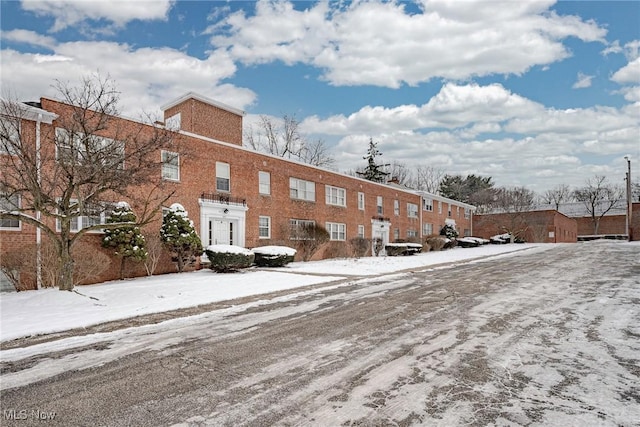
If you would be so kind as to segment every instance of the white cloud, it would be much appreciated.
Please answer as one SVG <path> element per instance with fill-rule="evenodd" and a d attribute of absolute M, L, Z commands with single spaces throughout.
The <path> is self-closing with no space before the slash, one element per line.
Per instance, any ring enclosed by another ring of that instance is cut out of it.
<path fill-rule="evenodd" d="M 86 20 L 106 20 L 120 27 L 133 20 L 165 20 L 174 0 L 149 0 L 135 1 L 121 0 L 99 1 L 63 0 L 22 0 L 22 8 L 41 16 L 53 16 L 55 21 L 51 31 L 56 32 Z"/>
<path fill-rule="evenodd" d="M 385 162 L 397 161 L 410 165 L 428 165 L 445 170 L 449 173 L 490 175 L 500 185 L 525 185 L 534 190 L 542 191 L 561 183 L 577 186 L 596 171 L 615 174 L 616 165 L 601 164 L 604 159 L 637 151 L 640 134 L 640 103 L 619 108 L 599 107 L 560 110 L 546 107 L 507 90 L 499 84 L 481 86 L 476 84 L 460 85 L 449 83 L 423 105 L 403 105 L 391 108 L 367 106 L 349 115 L 335 115 L 324 120 L 314 115 L 302 121 L 302 128 L 317 135 L 342 136 L 336 143 L 334 150 L 338 169 L 347 170 L 362 165 L 369 137 L 377 141 Z"/>
<path fill-rule="evenodd" d="M 74 84 L 80 77 L 97 71 L 114 79 L 121 93 L 121 107 L 124 114 L 135 118 L 141 110 L 157 113 L 160 105 L 189 91 L 194 91 L 241 109 L 255 102 L 256 96 L 251 90 L 222 83 L 222 80 L 234 75 L 236 67 L 225 51 L 212 52 L 206 59 L 199 59 L 170 48 L 150 48 L 134 49 L 127 45 L 110 42 L 73 42 L 58 44 L 51 55 L 23 53 L 8 49 L 2 50 L 0 61 L 3 72 L 3 89 L 14 92 L 23 100 L 38 100 L 40 96 L 56 96 L 51 86 L 56 78 Z M 96 64 L 105 64 L 104 68 L 96 70 Z"/>
<path fill-rule="evenodd" d="M 353 3 L 345 7 L 339 3 L 318 3 L 302 11 L 295 10 L 290 2 L 270 2 L 262 0 L 257 2 L 255 15 L 248 17 L 243 11 L 231 14 L 209 29 L 212 45 L 227 49 L 233 57 L 247 64 L 282 61 L 288 64 L 302 62 L 325 70 L 323 77 L 334 85 L 357 85 L 368 84 L 395 88 L 404 83 L 414 85 L 439 77 L 456 80 L 495 74 L 522 74 L 535 65 L 543 66 L 563 59 L 570 55 L 561 42 L 566 37 L 576 37 L 584 41 L 604 41 L 606 30 L 591 21 L 585 22 L 576 16 L 560 16 L 547 10 L 554 2 L 425 2 L 420 13 L 409 13 L 405 3 L 369 1 Z"/>
<path fill-rule="evenodd" d="M 621 84 L 635 84 L 640 83 L 640 56 L 631 61 L 625 66 L 613 74 L 611 80 Z"/>
<path fill-rule="evenodd" d="M 55 47 L 56 43 L 55 39 L 48 36 L 44 36 L 33 31 L 20 29 L 14 29 L 16 30 L 2 31 L 1 34 L 2 39 L 6 42 L 7 41 L 19 43 L 24 43 L 36 46 L 39 46 L 53 49 Z"/>
<path fill-rule="evenodd" d="M 583 73 L 578 71 L 577 80 L 573 85 L 572 88 L 574 89 L 587 88 L 591 86 L 592 84 L 592 79 L 595 77 L 590 75 L 586 75 Z"/>

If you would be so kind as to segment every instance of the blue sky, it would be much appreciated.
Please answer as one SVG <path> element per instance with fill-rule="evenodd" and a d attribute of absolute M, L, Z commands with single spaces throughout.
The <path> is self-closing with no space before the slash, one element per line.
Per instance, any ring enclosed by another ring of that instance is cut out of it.
<path fill-rule="evenodd" d="M 605 175 L 614 183 L 623 184 L 626 154 L 632 155 L 633 179 L 640 182 L 640 1 L 515 2 L 511 1 L 374 1 L 344 2 L 230 1 L 51 1 L 1 1 L 1 95 L 28 101 L 55 94 L 51 86 L 55 79 L 76 81 L 78 77 L 98 71 L 111 76 L 120 88 L 123 113 L 134 118 L 142 111 L 159 113 L 159 106 L 191 90 L 247 111 L 244 125 L 249 126 L 261 115 L 295 115 L 310 138 L 323 138 L 336 160 L 335 169 L 342 171 L 362 167 L 369 137 L 378 142 L 384 161 L 401 163 L 409 167 L 430 166 L 448 173 L 491 175 L 499 186 L 524 185 L 538 193 L 562 183 L 577 187 L 594 175 Z"/>

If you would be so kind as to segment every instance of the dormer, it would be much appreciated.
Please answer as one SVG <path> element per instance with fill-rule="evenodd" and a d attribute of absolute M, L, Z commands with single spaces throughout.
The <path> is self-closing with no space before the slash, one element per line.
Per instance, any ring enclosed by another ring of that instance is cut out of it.
<path fill-rule="evenodd" d="M 160 107 L 164 113 L 164 121 L 167 128 L 184 131 L 220 141 L 242 146 L 242 123 L 245 112 L 225 104 L 206 97 L 193 92 L 190 92 Z"/>

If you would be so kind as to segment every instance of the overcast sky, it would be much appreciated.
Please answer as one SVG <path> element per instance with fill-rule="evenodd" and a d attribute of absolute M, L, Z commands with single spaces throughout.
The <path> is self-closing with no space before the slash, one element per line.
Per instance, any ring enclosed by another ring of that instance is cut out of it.
<path fill-rule="evenodd" d="M 362 167 L 369 137 L 378 142 L 385 162 L 433 166 L 451 174 L 476 174 L 492 176 L 498 185 L 522 185 L 539 192 L 563 183 L 578 187 L 595 174 L 606 175 L 612 182 L 623 185 L 626 168 L 625 154 L 632 155 L 633 180 L 640 182 L 640 1 L 587 1 L 415 1 L 301 2 L 243 1 L 1 1 L 1 94 L 29 101 L 55 94 L 51 86 L 55 79 L 74 82 L 79 76 L 96 72 L 113 77 L 121 93 L 121 110 L 134 118 L 142 111 L 159 114 L 159 106 L 191 90 L 247 111 L 246 124 L 260 115 L 295 115 L 306 132 L 330 145 L 340 171 Z"/>

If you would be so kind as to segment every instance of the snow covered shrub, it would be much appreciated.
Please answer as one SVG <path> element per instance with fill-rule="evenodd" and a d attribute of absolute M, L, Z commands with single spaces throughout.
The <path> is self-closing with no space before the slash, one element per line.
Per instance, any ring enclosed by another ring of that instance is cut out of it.
<path fill-rule="evenodd" d="M 255 256 L 254 263 L 260 267 L 281 267 L 289 263 L 294 261 L 294 258 L 297 251 L 292 248 L 284 246 L 263 246 L 251 249 Z"/>
<path fill-rule="evenodd" d="M 160 231 L 160 236 L 165 246 L 172 254 L 173 259 L 177 266 L 178 272 L 182 272 L 187 264 L 195 263 L 197 257 L 202 254 L 202 246 L 201 241 L 194 229 L 193 222 L 188 217 L 187 213 L 180 204 L 175 203 L 170 208 L 163 218 L 163 222 Z"/>
<path fill-rule="evenodd" d="M 360 237 L 356 237 L 349 240 L 352 250 L 353 255 L 357 258 L 364 257 L 368 253 L 371 244 L 369 240 L 365 238 Z"/>
<path fill-rule="evenodd" d="M 457 238 L 459 234 L 457 230 L 452 226 L 448 224 L 446 224 L 440 231 L 440 235 L 452 240 Z"/>
<path fill-rule="evenodd" d="M 112 213 L 106 220 L 107 224 L 123 223 L 115 228 L 106 228 L 102 240 L 102 246 L 106 248 L 110 248 L 114 250 L 114 254 L 121 259 L 119 275 L 121 280 L 124 279 L 125 264 L 127 259 L 142 261 L 147 258 L 146 242 L 144 237 L 141 232 L 139 227 L 135 225 L 137 218 L 127 202 L 121 202 L 117 204 Z"/>
<path fill-rule="evenodd" d="M 255 257 L 254 253 L 250 250 L 238 246 L 230 245 L 210 245 L 205 250 L 205 254 L 209 260 L 211 269 L 219 273 L 234 272 L 241 269 L 249 267 L 253 264 Z"/>

